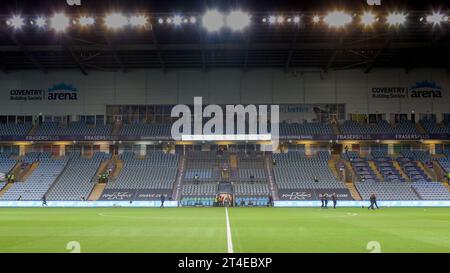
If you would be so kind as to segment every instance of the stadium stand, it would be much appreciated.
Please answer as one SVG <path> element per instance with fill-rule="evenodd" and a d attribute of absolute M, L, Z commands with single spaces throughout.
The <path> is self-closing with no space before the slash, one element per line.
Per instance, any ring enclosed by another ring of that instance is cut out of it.
<path fill-rule="evenodd" d="M 0 124 L 0 136 L 24 136 L 28 134 L 32 127 L 32 124 L 27 123 L 23 124 L 7 123 L 9 124 Z"/>
<path fill-rule="evenodd" d="M 25 162 L 29 163 L 38 162 L 39 164 L 38 168 L 23 182 L 16 182 L 1 198 L 1 200 L 18 200 L 20 196 L 21 200 L 40 200 L 61 173 L 66 165 L 68 159 L 65 157 L 61 159 L 53 159 L 49 153 L 37 153 L 33 152 L 26 155 L 22 162 Z"/>
<path fill-rule="evenodd" d="M 288 123 L 282 122 L 284 123 L 280 123 L 279 131 L 281 137 L 290 138 L 294 138 L 303 135 L 329 135 L 333 134 L 333 129 L 329 123 L 310 122 L 298 123 Z"/>
<path fill-rule="evenodd" d="M 197 151 L 189 151 L 186 155 L 186 164 L 184 176 L 184 181 L 193 181 L 195 176 L 198 175 L 199 181 L 203 182 L 207 182 L 218 181 L 221 176 L 221 168 L 229 168 L 229 157 L 228 153 L 219 154 L 216 152 L 211 151 L 207 152 Z"/>
<path fill-rule="evenodd" d="M 94 177 L 98 169 L 101 162 L 110 159 L 110 155 L 103 153 L 95 153 L 91 158 L 83 157 L 78 154 L 72 154 L 68 155 L 69 161 L 64 171 L 50 190 L 47 195 L 48 200 L 71 200 L 69 201 L 87 199 L 94 186 L 96 177 Z"/>
<path fill-rule="evenodd" d="M 273 169 L 276 183 L 279 189 L 312 189 L 317 188 L 342 189 L 346 188 L 344 184 L 336 179 L 333 174 L 328 165 L 328 159 L 327 152 L 323 152 L 314 157 L 308 157 L 302 152 L 295 151 L 286 153 L 273 154 L 273 158 L 277 162 Z M 314 182 L 316 177 L 319 182 Z"/>
<path fill-rule="evenodd" d="M 183 184 L 182 193 L 183 196 L 187 196 L 206 197 L 211 197 L 216 196 L 217 193 L 218 183 L 210 183 L 207 182 L 203 183 L 196 184 L 192 183 L 185 183 Z"/>
<path fill-rule="evenodd" d="M 434 120 L 426 119 L 420 121 L 421 126 L 429 133 L 432 134 L 449 134 L 450 132 L 450 126 L 447 126 L 449 125 L 444 123 L 440 124 L 436 123 Z"/>
<path fill-rule="evenodd" d="M 412 183 L 412 186 L 415 191 L 420 197 L 423 200 L 450 200 L 450 192 L 439 182 L 414 182 L 416 183 Z"/>
<path fill-rule="evenodd" d="M 142 158 L 138 158 L 133 152 L 125 152 L 120 155 L 120 157 L 124 162 L 123 168 L 116 180 L 112 180 L 107 184 L 106 189 L 163 189 L 172 190 L 174 182 L 175 182 L 178 170 L 178 155 L 167 154 L 161 151 L 155 151 Z"/>
<path fill-rule="evenodd" d="M 374 193 L 377 195 L 378 200 L 418 200 L 420 199 L 414 191 L 409 183 L 401 182 L 357 182 L 356 187 L 361 196 L 364 200 L 368 200 L 371 194 Z"/>
<path fill-rule="evenodd" d="M 408 121 L 404 121 L 395 125 L 392 125 L 388 122 L 384 120 L 378 122 L 374 124 L 366 124 L 354 121 L 348 120 L 340 124 L 340 129 L 343 134 L 419 134 L 416 128 L 414 123 Z"/>
<path fill-rule="evenodd" d="M 118 135 L 121 136 L 138 136 L 156 138 L 170 138 L 171 134 L 171 124 L 159 124 L 139 123 L 135 123 L 131 124 L 126 124 L 122 125 Z"/>
<path fill-rule="evenodd" d="M 45 122 L 38 126 L 34 134 L 36 135 L 53 136 L 74 136 L 78 135 L 89 136 L 95 136 L 93 135 L 101 136 L 110 135 L 112 130 L 112 124 L 102 125 L 89 125 L 85 123 L 81 122 L 72 122 L 67 125 L 61 123 L 55 122 Z"/>

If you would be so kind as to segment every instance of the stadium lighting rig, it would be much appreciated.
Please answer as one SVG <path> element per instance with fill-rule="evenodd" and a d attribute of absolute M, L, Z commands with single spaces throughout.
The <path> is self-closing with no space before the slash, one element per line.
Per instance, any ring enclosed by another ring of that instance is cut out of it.
<path fill-rule="evenodd" d="M 210 9 L 201 14 L 177 14 L 165 16 L 158 15 L 153 17 L 151 13 L 126 14 L 119 12 L 97 15 L 90 14 L 78 15 L 67 15 L 63 12 L 59 12 L 52 15 L 27 16 L 19 14 L 14 14 L 10 16 L 0 17 L 0 27 L 3 23 L 12 30 L 18 30 L 30 26 L 38 29 L 51 30 L 58 32 L 63 32 L 69 29 L 92 27 L 97 24 L 111 31 L 117 31 L 128 26 L 136 29 L 143 28 L 149 25 L 165 25 L 175 27 L 187 25 L 199 26 L 212 33 L 217 32 L 225 28 L 235 32 L 243 31 L 252 24 L 259 23 L 263 25 L 273 25 L 279 27 L 294 25 L 299 25 L 302 21 L 307 26 L 323 23 L 330 28 L 337 30 L 348 27 L 355 27 L 368 28 L 377 23 L 389 27 L 398 27 L 405 24 L 409 17 L 408 13 L 401 11 L 375 14 L 370 11 L 351 12 L 342 10 L 334 10 L 327 13 L 303 13 L 299 12 L 273 13 L 263 16 L 257 13 L 249 13 L 238 9 L 223 13 L 216 9 Z M 419 23 L 423 23 L 438 26 L 449 22 L 448 12 L 434 12 L 424 13 L 419 18 Z"/>

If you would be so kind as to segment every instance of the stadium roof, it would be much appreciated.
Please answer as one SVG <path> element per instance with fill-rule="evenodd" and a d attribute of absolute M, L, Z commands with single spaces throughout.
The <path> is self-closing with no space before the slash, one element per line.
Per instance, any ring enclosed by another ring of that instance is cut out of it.
<path fill-rule="evenodd" d="M 408 12 L 408 20 L 404 26 L 390 28 L 380 24 L 371 29 L 365 29 L 355 23 L 337 30 L 322 24 L 315 24 L 310 20 L 315 14 L 323 15 L 335 8 L 345 9 L 350 14 L 359 13 L 368 8 L 364 1 L 274 1 L 266 5 L 263 1 L 95 1 L 82 0 L 83 7 L 67 7 L 64 0 L 39 2 L 13 1 L 0 9 L 0 70 L 7 72 L 24 69 L 38 69 L 44 72 L 62 69 L 78 69 L 84 74 L 94 71 L 129 71 L 134 69 L 151 68 L 167 70 L 177 68 L 199 68 L 205 70 L 212 68 L 280 68 L 289 71 L 295 69 L 317 69 L 324 71 L 335 69 L 364 68 L 368 73 L 375 67 L 401 67 L 407 71 L 419 67 L 450 67 L 450 60 L 448 51 L 450 47 L 449 22 L 434 27 L 421 22 L 420 18 L 430 13 L 432 8 L 439 8 L 449 14 L 439 2 L 413 6 L 410 1 L 382 1 L 383 6 L 373 8 L 374 13 L 385 14 L 395 8 Z M 167 24 L 154 24 L 146 29 L 125 29 L 121 31 L 108 31 L 99 23 L 89 29 L 72 28 L 60 34 L 27 26 L 20 30 L 14 31 L 4 23 L 11 15 L 19 13 L 28 18 L 42 14 L 50 16 L 50 12 L 64 10 L 70 17 L 85 13 L 100 17 L 113 9 L 126 13 L 145 12 L 152 18 L 166 18 L 178 13 L 200 19 L 206 9 L 212 7 L 225 11 L 238 7 L 252 13 L 252 24 L 242 32 L 234 32 L 225 29 L 215 33 L 209 33 L 198 23 L 177 27 Z M 301 15 L 302 21 L 298 24 L 264 24 L 262 18 L 279 14 L 286 16 Z"/>

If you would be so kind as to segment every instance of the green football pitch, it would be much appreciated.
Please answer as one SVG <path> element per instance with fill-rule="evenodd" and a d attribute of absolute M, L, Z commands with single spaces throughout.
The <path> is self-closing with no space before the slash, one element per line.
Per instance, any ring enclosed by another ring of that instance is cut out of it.
<path fill-rule="evenodd" d="M 226 252 L 231 248 L 236 253 L 249 252 L 368 252 L 374 251 L 389 252 L 450 252 L 450 208 L 385 208 L 375 211 L 359 208 L 343 208 L 323 210 L 318 208 L 228 208 L 229 230 L 227 225 L 225 208 L 169 208 L 161 209 L 139 208 L 0 208 L 0 252 L 69 252 L 73 251 L 92 252 L 205 252 L 221 253 Z"/>

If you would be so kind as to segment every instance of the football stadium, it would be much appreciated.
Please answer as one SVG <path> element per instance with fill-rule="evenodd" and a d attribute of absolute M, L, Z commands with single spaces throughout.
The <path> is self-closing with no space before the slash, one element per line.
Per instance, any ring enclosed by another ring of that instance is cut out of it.
<path fill-rule="evenodd" d="M 208 253 L 228 255 L 258 253 L 450 253 L 450 4 L 446 1 L 393 1 L 381 0 L 331 1 L 96 1 L 81 0 L 23 1 L 0 2 L 0 253 Z"/>

